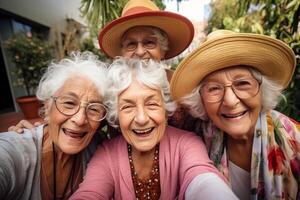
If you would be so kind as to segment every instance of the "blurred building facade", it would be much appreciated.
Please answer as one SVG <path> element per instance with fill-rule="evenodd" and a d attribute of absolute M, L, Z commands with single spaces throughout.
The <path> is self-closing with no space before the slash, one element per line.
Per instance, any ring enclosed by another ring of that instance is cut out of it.
<path fill-rule="evenodd" d="M 10 61 L 10 53 L 5 48 L 4 42 L 15 33 L 22 31 L 26 33 L 33 33 L 41 35 L 52 43 L 54 47 L 55 57 L 60 58 L 77 44 L 76 39 L 76 34 L 80 34 L 85 30 L 84 22 L 80 15 L 79 9 L 80 5 L 80 0 L 0 0 L 0 85 L 1 89 L 0 108 L 0 113 L 10 112 L 19 110 L 18 106 L 15 101 L 16 98 L 25 95 L 24 87 L 14 87 L 14 78 L 12 75 L 15 65 Z"/>

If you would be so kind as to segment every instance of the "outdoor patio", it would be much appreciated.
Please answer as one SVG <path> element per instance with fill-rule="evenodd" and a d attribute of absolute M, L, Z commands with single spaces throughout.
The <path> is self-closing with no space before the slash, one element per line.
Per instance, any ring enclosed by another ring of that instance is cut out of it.
<path fill-rule="evenodd" d="M 0 114 L 0 132 L 2 132 L 7 131 L 8 127 L 13 126 L 11 125 L 16 125 L 20 120 L 24 119 L 24 116 L 22 112 L 9 112 L 11 113 Z M 30 119 L 29 121 L 34 123 L 34 122 L 42 120 L 40 119 L 42 118 L 38 118 L 34 119 Z"/>

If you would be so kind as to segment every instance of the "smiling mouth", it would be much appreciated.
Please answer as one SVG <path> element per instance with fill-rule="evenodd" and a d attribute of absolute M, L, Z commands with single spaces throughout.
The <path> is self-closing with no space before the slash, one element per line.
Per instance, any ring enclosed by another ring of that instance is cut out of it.
<path fill-rule="evenodd" d="M 246 114 L 248 112 L 246 109 L 246 111 L 236 114 L 221 114 L 222 117 L 227 118 L 237 118 L 242 116 Z"/>
<path fill-rule="evenodd" d="M 64 133 L 64 134 L 72 138 L 77 139 L 81 139 L 88 133 L 86 132 L 76 132 L 69 129 L 64 128 L 62 129 Z"/>
<path fill-rule="evenodd" d="M 154 127 L 150 128 L 144 129 L 133 129 L 132 131 L 137 135 L 143 136 L 146 135 L 150 134 L 154 129 Z"/>

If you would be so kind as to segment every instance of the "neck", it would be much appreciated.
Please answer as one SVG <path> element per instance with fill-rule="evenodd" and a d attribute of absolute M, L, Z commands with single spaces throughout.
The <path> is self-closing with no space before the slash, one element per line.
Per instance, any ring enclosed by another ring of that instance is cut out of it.
<path fill-rule="evenodd" d="M 43 142 L 42 165 L 42 171 L 43 169 L 42 175 L 45 176 L 40 178 L 48 184 L 46 184 L 54 197 L 55 198 L 59 196 L 65 196 L 66 192 L 70 190 L 70 185 L 75 188 L 74 179 L 75 181 L 74 175 L 78 178 L 79 173 L 78 164 L 81 161 L 75 159 L 79 155 L 73 155 L 67 154 L 61 151 L 59 147 L 54 144 L 50 135 L 49 131 L 44 131 Z"/>
<path fill-rule="evenodd" d="M 242 140 L 235 139 L 227 135 L 227 140 L 226 144 L 228 156 L 229 160 L 238 166 L 247 171 L 250 172 L 251 168 L 252 144 L 253 146 L 253 134 L 252 136 Z"/>
<path fill-rule="evenodd" d="M 132 148 L 132 158 L 135 170 L 135 171 L 140 179 L 146 179 L 150 177 L 150 172 L 152 168 L 154 160 L 155 152 L 156 147 L 155 147 L 149 151 L 145 152 L 142 152 Z"/>
<path fill-rule="evenodd" d="M 54 143 L 54 147 L 55 147 L 53 150 L 52 145 L 53 141 L 48 131 L 47 126 L 44 130 L 43 143 L 43 154 L 50 154 L 52 155 L 54 149 L 56 156 L 57 165 L 62 165 L 60 166 L 65 167 L 65 165 L 71 161 L 72 161 L 75 156 L 73 155 L 67 154 L 60 150 L 60 148 L 56 145 Z"/>

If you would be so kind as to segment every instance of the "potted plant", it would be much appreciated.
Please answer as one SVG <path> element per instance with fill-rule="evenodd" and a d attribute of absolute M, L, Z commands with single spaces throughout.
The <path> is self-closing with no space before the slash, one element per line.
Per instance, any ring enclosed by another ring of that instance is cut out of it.
<path fill-rule="evenodd" d="M 12 74 L 16 76 L 16 80 L 14 83 L 15 86 L 21 86 L 25 88 L 26 92 L 26 97 L 20 97 L 16 99 L 26 119 L 27 118 L 37 118 L 39 105 L 37 100 L 35 96 L 35 91 L 44 70 L 52 59 L 52 48 L 50 44 L 46 41 L 41 39 L 36 35 L 32 35 L 31 33 L 26 33 L 20 32 L 15 34 L 7 40 L 5 45 L 8 50 L 11 54 L 11 60 L 15 63 L 16 67 Z M 28 114 L 27 111 L 33 111 L 33 114 Z M 30 105 L 31 101 L 35 102 L 35 105 Z M 25 105 L 21 104 L 25 102 Z"/>

